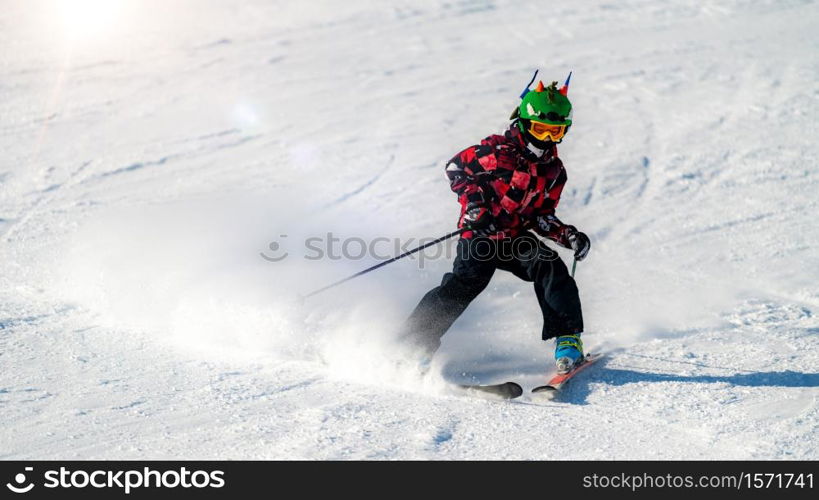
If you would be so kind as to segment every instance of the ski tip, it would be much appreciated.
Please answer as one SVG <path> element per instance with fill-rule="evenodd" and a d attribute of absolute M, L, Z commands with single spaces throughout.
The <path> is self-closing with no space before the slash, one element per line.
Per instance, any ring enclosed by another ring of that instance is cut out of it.
<path fill-rule="evenodd" d="M 529 397 L 531 402 L 536 403 L 540 403 L 551 402 L 559 400 L 561 394 L 560 390 L 552 387 L 540 387 L 532 390 Z"/>
<path fill-rule="evenodd" d="M 489 385 L 459 385 L 460 388 L 468 391 L 472 391 L 492 396 L 499 397 L 503 399 L 513 399 L 519 397 L 523 394 L 523 388 L 518 384 L 514 382 L 505 382 L 505 383 Z"/>
<path fill-rule="evenodd" d="M 556 392 L 557 392 L 558 388 L 550 385 L 546 385 L 542 386 L 539 386 L 534 388 L 531 392 L 536 394 L 539 393 L 547 393 L 552 394 Z"/>
<path fill-rule="evenodd" d="M 512 382 L 507 382 L 510 398 L 515 398 L 519 397 L 524 393 L 523 388 L 519 384 Z"/>

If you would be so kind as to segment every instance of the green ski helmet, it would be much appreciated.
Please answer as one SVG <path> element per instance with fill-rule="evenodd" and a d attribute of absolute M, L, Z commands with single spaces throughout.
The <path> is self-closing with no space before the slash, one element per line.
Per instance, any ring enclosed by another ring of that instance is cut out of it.
<path fill-rule="evenodd" d="M 567 96 L 571 75 L 571 71 L 562 88 L 557 89 L 557 82 L 553 82 L 547 88 L 540 80 L 535 90 L 530 90 L 529 87 L 537 75 L 537 70 L 532 80 L 521 95 L 521 103 L 512 113 L 511 119 L 515 120 L 517 126 L 528 141 L 541 148 L 547 147 L 549 143 L 559 143 L 572 124 L 572 106 Z"/>

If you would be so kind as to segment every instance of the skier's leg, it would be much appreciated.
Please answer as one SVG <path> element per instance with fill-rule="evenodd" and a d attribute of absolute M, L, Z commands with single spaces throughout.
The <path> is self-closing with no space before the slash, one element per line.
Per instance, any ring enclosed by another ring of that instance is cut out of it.
<path fill-rule="evenodd" d="M 536 258 L 522 263 L 534 283 L 535 291 L 543 314 L 544 322 L 542 333 L 543 341 L 555 337 L 555 357 L 558 373 L 567 373 L 583 358 L 583 348 L 580 336 L 583 331 L 582 312 L 577 287 L 566 266 L 556 253 L 539 240 Z"/>
<path fill-rule="evenodd" d="M 575 280 L 571 277 L 566 266 L 560 258 L 548 261 L 540 261 L 534 265 L 534 287 L 544 318 L 544 325 L 542 333 L 543 341 L 560 335 L 575 334 L 583 333 L 583 323 L 581 303 Z M 550 250 L 551 254 L 556 253 Z"/>
<path fill-rule="evenodd" d="M 583 330 L 582 310 L 577 287 L 566 266 L 555 251 L 530 234 L 523 234 L 511 242 L 513 258 L 497 267 L 512 272 L 521 279 L 534 283 L 535 292 L 543 315 L 544 322 L 541 336 L 545 340 L 561 335 L 580 334 Z"/>
<path fill-rule="evenodd" d="M 577 287 L 574 279 L 570 276 L 564 263 L 559 258 L 551 261 L 549 267 L 541 263 L 535 265 L 534 272 L 534 284 L 539 303 L 543 312 L 544 322 L 542 337 L 544 341 L 556 336 L 554 354 L 558 373 L 568 373 L 584 357 L 582 341 L 580 337 L 583 331 L 582 312 Z"/>
<path fill-rule="evenodd" d="M 444 275 L 441 285 L 429 291 L 421 300 L 404 325 L 401 337 L 404 342 L 420 351 L 423 356 L 431 357 L 440 345 L 440 339 L 471 302 L 476 297 L 483 291 L 490 281 L 495 269 L 495 265 L 492 259 L 482 247 L 490 249 L 495 245 L 487 239 L 462 239 L 458 242 L 457 253 L 453 266 L 453 271 Z"/>

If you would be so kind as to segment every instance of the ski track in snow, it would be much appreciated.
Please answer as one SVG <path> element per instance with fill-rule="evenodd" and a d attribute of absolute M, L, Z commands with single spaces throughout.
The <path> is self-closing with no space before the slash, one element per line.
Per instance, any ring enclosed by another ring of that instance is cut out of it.
<path fill-rule="evenodd" d="M 10 1 L 0 14 L 0 46 L 15 48 L 0 54 L 0 372 L 0 459 L 819 459 L 819 234 L 817 214 L 818 6 L 812 1 L 640 2 L 553 5 L 544 17 L 539 6 L 506 1 L 358 3 L 340 9 L 335 2 L 277 5 L 253 0 L 231 9 L 218 2 L 185 1 L 151 7 L 129 0 L 119 37 L 64 41 L 49 2 Z M 577 271 L 587 326 L 586 348 L 608 356 L 571 382 L 557 400 L 497 402 L 464 396 L 440 383 L 520 381 L 527 392 L 546 378 L 552 347 L 539 340 L 540 318 L 530 287 L 501 272 L 447 335 L 435 366 L 438 377 L 423 382 L 392 364 L 391 330 L 450 266 L 451 257 L 398 263 L 298 305 L 292 298 L 376 262 L 299 258 L 303 239 L 332 231 L 340 237 L 430 237 L 450 232 L 458 206 L 444 179 L 443 165 L 455 152 L 502 128 L 533 68 L 545 79 L 562 79 L 571 68 L 575 123 L 560 151 L 570 177 L 557 215 L 591 235 L 593 250 Z M 277 264 L 258 258 L 274 241 L 292 255 Z"/>

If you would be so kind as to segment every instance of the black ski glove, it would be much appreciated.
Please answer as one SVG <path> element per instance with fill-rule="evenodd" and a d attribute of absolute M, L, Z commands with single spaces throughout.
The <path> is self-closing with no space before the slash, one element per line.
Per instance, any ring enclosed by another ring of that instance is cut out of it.
<path fill-rule="evenodd" d="M 463 218 L 463 225 L 469 230 L 474 232 L 479 236 L 486 236 L 496 232 L 496 228 L 494 222 L 494 217 L 488 209 L 476 203 L 469 203 Z"/>
<path fill-rule="evenodd" d="M 588 254 L 591 245 L 590 240 L 586 234 L 576 230 L 574 230 L 569 233 L 568 238 L 569 243 L 574 252 L 574 256 L 577 261 L 582 261 Z"/>

